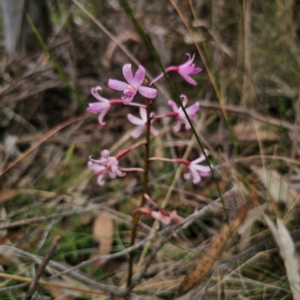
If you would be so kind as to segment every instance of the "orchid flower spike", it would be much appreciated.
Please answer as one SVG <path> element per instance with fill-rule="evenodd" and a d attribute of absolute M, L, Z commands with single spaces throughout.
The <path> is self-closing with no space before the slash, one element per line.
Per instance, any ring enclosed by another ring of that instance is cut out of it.
<path fill-rule="evenodd" d="M 117 176 L 122 177 L 126 175 L 126 172 L 135 171 L 140 172 L 144 172 L 144 169 L 140 168 L 125 168 L 119 166 L 119 159 L 132 150 L 140 146 L 145 144 L 145 142 L 141 142 L 126 149 L 122 150 L 113 157 L 109 156 L 109 150 L 106 149 L 101 152 L 101 158 L 97 160 L 90 157 L 88 163 L 88 167 L 92 170 L 98 175 L 99 175 L 97 181 L 100 186 L 102 186 L 106 183 L 103 179 L 106 174 L 109 174 L 110 178 L 116 178 Z"/>
<path fill-rule="evenodd" d="M 119 160 L 115 157 L 110 157 L 109 154 L 109 150 L 103 150 L 101 153 L 101 158 L 97 160 L 90 158 L 92 157 L 89 158 L 88 167 L 95 172 L 98 176 L 97 183 L 101 186 L 102 186 L 106 183 L 103 179 L 106 174 L 109 174 L 110 178 L 116 178 L 117 176 L 122 177 L 127 175 L 120 170 L 119 169 Z"/>
<path fill-rule="evenodd" d="M 140 108 L 140 114 L 141 118 L 139 118 L 130 114 L 127 115 L 128 120 L 133 124 L 139 126 L 132 132 L 131 136 L 135 139 L 139 137 L 143 132 L 146 128 L 147 124 L 147 113 L 145 108 L 141 107 Z M 159 134 L 159 133 L 151 124 L 150 129 L 150 133 L 156 136 Z M 153 121 L 152 119 L 151 122 Z"/>
<path fill-rule="evenodd" d="M 194 64 L 193 63 L 195 57 L 195 53 L 191 58 L 191 54 L 187 53 L 186 54 L 189 58 L 187 62 L 179 66 L 178 67 L 177 72 L 189 83 L 193 85 L 197 85 L 196 81 L 192 79 L 189 75 L 197 74 L 198 73 L 202 71 L 202 69 L 194 66 L 196 65 Z"/>
<path fill-rule="evenodd" d="M 131 69 L 131 64 L 126 64 L 123 68 L 123 74 L 128 83 L 117 80 L 109 79 L 108 86 L 114 90 L 123 91 L 124 95 L 122 98 L 123 100 L 123 104 L 128 105 L 133 99 L 137 92 L 143 96 L 150 99 L 154 99 L 157 94 L 157 90 L 153 88 L 142 86 L 145 78 L 145 69 L 140 65 L 134 76 Z"/>
<path fill-rule="evenodd" d="M 186 53 L 186 55 L 190 58 L 184 64 L 177 66 L 171 66 L 166 68 L 165 71 L 165 72 L 169 72 L 174 71 L 181 75 L 187 82 L 193 85 L 197 85 L 196 81 L 189 76 L 195 74 L 196 74 L 202 71 L 202 69 L 197 67 L 193 63 L 195 56 L 195 54 L 191 57 L 190 53 Z M 151 81 L 150 86 L 154 85 L 153 84 L 164 76 L 164 73 L 159 74 L 154 80 Z"/>
<path fill-rule="evenodd" d="M 180 130 L 181 124 L 185 124 L 185 130 L 189 130 L 191 127 L 187 118 L 182 108 L 183 107 L 178 107 L 176 103 L 172 100 L 169 100 L 168 103 L 171 107 L 173 111 L 174 112 L 168 112 L 162 115 L 153 117 L 156 119 L 166 117 L 173 117 L 177 118 L 177 122 L 175 126 L 172 128 L 174 132 L 178 132 Z M 184 95 L 179 96 L 182 100 L 182 104 L 186 111 L 186 112 L 190 119 L 192 119 L 196 116 L 196 112 L 199 110 L 200 106 L 201 105 L 197 102 L 191 106 L 187 108 L 185 108 L 187 104 L 187 97 Z"/>
<path fill-rule="evenodd" d="M 139 212 L 140 213 L 146 214 L 150 216 L 154 219 L 159 221 L 167 225 L 171 224 L 172 223 L 176 224 L 182 222 L 184 219 L 178 215 L 177 215 L 176 211 L 170 212 L 165 210 L 158 205 L 146 194 L 143 195 L 146 199 L 146 200 L 153 204 L 159 211 L 155 211 L 145 207 L 141 207 L 134 210 L 132 215 L 133 215 Z"/>

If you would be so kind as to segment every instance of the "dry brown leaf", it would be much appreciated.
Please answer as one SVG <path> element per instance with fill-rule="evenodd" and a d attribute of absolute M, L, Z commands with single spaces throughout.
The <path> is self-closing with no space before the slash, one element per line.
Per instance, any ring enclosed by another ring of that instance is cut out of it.
<path fill-rule="evenodd" d="M 249 201 L 237 210 L 236 217 L 230 224 L 231 225 L 225 224 L 220 229 L 219 233 L 214 236 L 202 257 L 198 261 L 193 269 L 186 275 L 184 279 L 181 283 L 178 290 L 179 294 L 183 294 L 187 292 L 191 289 L 197 284 L 200 284 L 202 280 L 204 280 L 207 274 L 208 274 L 218 258 L 222 254 L 223 250 L 231 236 L 239 227 L 243 222 L 246 217 L 247 213 L 252 205 L 252 201 Z"/>
<path fill-rule="evenodd" d="M 260 141 L 264 140 L 277 141 L 279 137 L 277 136 L 279 135 L 274 132 L 274 130 L 266 129 L 262 124 L 258 124 L 255 128 L 252 122 L 248 121 L 244 122 L 241 122 L 235 125 L 233 129 L 236 136 L 239 141 L 249 141 L 260 140 Z"/>
<path fill-rule="evenodd" d="M 114 226 L 113 222 L 107 214 L 101 213 L 95 220 L 93 226 L 92 232 L 94 237 L 99 243 L 99 254 L 102 255 L 106 255 L 110 253 L 112 245 L 113 239 L 113 232 Z M 100 260 L 97 264 L 98 267 L 104 264 L 105 262 L 104 260 Z"/>
<path fill-rule="evenodd" d="M 0 204 L 3 203 L 9 199 L 14 197 L 18 195 L 18 191 L 9 189 L 5 189 L 1 191 L 0 192 Z"/>
<path fill-rule="evenodd" d="M 284 261 L 286 271 L 290 286 L 294 299 L 300 299 L 300 275 L 299 258 L 295 250 L 294 243 L 288 231 L 281 220 L 277 218 L 277 227 L 268 216 L 264 215 L 265 220 L 272 233 L 277 244 L 279 248 L 281 257 Z"/>

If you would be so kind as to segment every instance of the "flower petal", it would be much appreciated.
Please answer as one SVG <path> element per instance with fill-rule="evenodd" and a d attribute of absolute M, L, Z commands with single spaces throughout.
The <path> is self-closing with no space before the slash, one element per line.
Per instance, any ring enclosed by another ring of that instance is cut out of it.
<path fill-rule="evenodd" d="M 190 172 L 188 173 L 183 174 L 184 179 L 186 179 L 187 180 L 191 178 L 191 173 Z"/>
<path fill-rule="evenodd" d="M 200 105 L 197 101 L 196 103 L 187 108 L 186 107 L 186 111 L 192 120 L 192 115 L 193 115 L 199 110 L 200 106 Z"/>
<path fill-rule="evenodd" d="M 118 80 L 110 79 L 109 78 L 108 85 L 109 87 L 115 90 L 122 91 L 123 91 L 128 88 L 128 83 L 123 82 Z"/>
<path fill-rule="evenodd" d="M 139 137 L 143 132 L 145 128 L 144 124 L 143 126 L 139 126 L 134 130 L 133 131 L 131 135 L 131 137 L 135 139 Z"/>
<path fill-rule="evenodd" d="M 100 125 L 104 126 L 105 125 L 105 121 L 104 123 L 103 120 L 105 116 L 109 109 L 110 108 L 103 110 L 102 111 L 99 116 L 98 119 L 98 120 L 100 124 Z"/>
<path fill-rule="evenodd" d="M 109 102 L 102 103 L 96 102 L 92 102 L 94 103 L 89 103 L 89 107 L 87 109 L 88 112 L 94 113 L 98 113 L 102 111 L 102 110 L 109 109 L 111 106 Z"/>
<path fill-rule="evenodd" d="M 93 96 L 94 97 L 99 101 L 102 102 L 109 102 L 109 100 L 101 96 L 99 96 L 101 95 L 97 92 L 102 90 L 102 88 L 100 87 L 94 87 L 96 88 L 91 88 L 91 93 Z"/>
<path fill-rule="evenodd" d="M 152 135 L 157 136 L 159 135 L 159 131 L 152 126 L 150 126 L 150 131 Z"/>
<path fill-rule="evenodd" d="M 151 211 L 151 217 L 167 225 L 169 225 L 171 223 L 171 219 L 170 216 L 167 216 L 163 215 L 160 211 L 156 212 L 158 211 Z"/>
<path fill-rule="evenodd" d="M 193 178 L 193 183 L 196 184 L 200 182 L 201 180 L 201 178 L 197 171 L 192 167 L 188 168 L 190 169 L 190 172 Z"/>
<path fill-rule="evenodd" d="M 92 163 L 94 162 L 89 161 L 88 163 L 88 167 L 92 170 L 97 174 L 101 173 L 102 171 L 106 169 L 104 166 L 99 165 Z"/>
<path fill-rule="evenodd" d="M 116 173 L 118 175 L 116 176 L 123 177 L 127 174 L 124 172 L 122 172 L 119 168 Z"/>
<path fill-rule="evenodd" d="M 141 107 L 140 108 L 139 110 L 141 118 L 144 122 L 144 123 L 147 122 L 147 112 L 145 108 Z"/>
<path fill-rule="evenodd" d="M 138 69 L 135 74 L 134 79 L 135 83 L 135 87 L 137 88 L 142 85 L 143 82 L 145 78 L 145 71 L 144 67 L 140 65 Z"/>
<path fill-rule="evenodd" d="M 207 166 L 195 165 L 193 166 L 196 171 L 197 169 L 197 171 L 201 176 L 206 177 L 204 176 L 209 176 L 210 172 L 210 168 Z"/>
<path fill-rule="evenodd" d="M 145 123 L 143 120 L 131 114 L 128 114 L 127 117 L 130 122 L 135 125 L 144 125 Z"/>
<path fill-rule="evenodd" d="M 124 105 L 127 105 L 132 102 L 133 99 L 136 93 L 132 96 L 131 97 L 127 97 L 123 96 L 122 99 Z"/>
<path fill-rule="evenodd" d="M 141 87 L 138 87 L 138 92 L 143 96 L 150 99 L 154 99 L 157 95 L 157 90 L 153 88 L 143 86 L 139 86 Z"/>
<path fill-rule="evenodd" d="M 195 164 L 197 164 L 205 160 L 205 156 L 202 154 L 199 156 L 200 157 L 192 161 L 193 166 Z"/>
<path fill-rule="evenodd" d="M 173 132 L 178 132 L 180 130 L 181 126 L 181 124 L 179 120 L 178 119 L 176 125 L 172 127 Z"/>
<path fill-rule="evenodd" d="M 178 107 L 176 103 L 172 100 L 169 100 L 168 103 L 169 107 L 170 105 L 171 107 L 174 112 L 178 112 Z"/>
<path fill-rule="evenodd" d="M 187 105 L 187 100 L 188 102 L 187 97 L 188 96 L 186 96 L 182 94 L 183 95 L 180 95 L 181 100 L 184 107 Z"/>
<path fill-rule="evenodd" d="M 191 129 L 191 125 L 189 123 L 187 119 L 186 119 L 182 122 L 185 124 L 185 128 L 186 130 L 190 130 Z"/>
<path fill-rule="evenodd" d="M 131 68 L 131 64 L 126 64 L 123 66 L 123 70 L 122 70 L 124 77 L 129 84 L 134 86 L 134 82 L 135 82 L 132 72 Z"/>
<path fill-rule="evenodd" d="M 185 74 L 181 73 L 179 73 L 187 82 L 193 85 L 197 85 L 196 81 L 189 76 Z"/>
<path fill-rule="evenodd" d="M 109 176 L 111 179 L 115 179 L 117 176 L 118 175 L 114 172 L 109 172 Z"/>
<path fill-rule="evenodd" d="M 104 175 L 99 175 L 97 179 L 97 181 L 98 185 L 103 186 L 105 183 L 105 181 L 103 181 Z"/>
<path fill-rule="evenodd" d="M 101 151 L 101 156 L 106 159 L 110 158 L 109 157 L 109 153 L 111 152 L 107 149 L 103 149 L 105 150 Z"/>

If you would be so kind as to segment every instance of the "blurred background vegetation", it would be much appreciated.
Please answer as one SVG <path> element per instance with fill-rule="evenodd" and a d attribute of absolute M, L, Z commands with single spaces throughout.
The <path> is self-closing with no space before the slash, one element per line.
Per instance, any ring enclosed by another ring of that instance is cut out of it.
<path fill-rule="evenodd" d="M 127 0 L 136 18 L 153 44 L 164 66 L 179 65 L 185 62 L 187 52 L 196 54 L 195 64 L 204 70 L 193 77 L 199 85 L 190 87 L 178 74 L 169 74 L 179 94 L 187 94 L 190 104 L 199 101 L 201 106 L 195 126 L 202 143 L 209 151 L 217 179 L 204 178 L 197 187 L 179 177 L 176 166 L 154 163 L 150 176 L 150 188 L 153 199 L 184 217 L 211 204 L 207 213 L 162 245 L 140 283 L 132 290 L 131 299 L 173 299 L 179 284 L 201 255 L 211 239 L 223 225 L 233 219 L 237 208 L 249 200 L 252 188 L 258 192 L 244 225 L 229 240 L 227 246 L 208 276 L 186 299 L 292 299 L 296 299 L 288 272 L 287 261 L 265 217 L 281 219 L 295 243 L 295 257 L 299 246 L 299 204 L 300 178 L 299 174 L 300 68 L 299 42 L 300 26 L 300 0 L 259 1 L 249 0 L 157 1 Z M 89 95 L 91 87 L 102 86 L 104 98 L 113 99 L 120 95 L 106 86 L 109 78 L 124 79 L 121 70 L 124 63 L 141 64 L 147 69 L 149 80 L 160 73 L 160 69 L 120 3 L 115 0 L 56 1 L 48 0 L 39 15 L 30 18 L 35 25 L 30 24 L 26 12 L 30 14 L 30 8 L 21 11 L 22 22 L 18 30 L 37 27 L 40 37 L 33 34 L 30 46 L 25 39 L 17 42 L 19 51 L 6 51 L 4 17 L 1 13 L 0 78 L 0 274 L 3 279 L 0 284 L 0 299 L 26 299 L 29 287 L 24 278 L 34 278 L 41 258 L 46 255 L 55 236 L 61 237 L 43 276 L 51 285 L 40 284 L 35 292 L 36 299 L 113 299 L 94 282 L 120 287 L 124 285 L 128 267 L 128 255 L 88 264 L 65 275 L 54 277 L 65 268 L 75 266 L 96 256 L 119 252 L 129 247 L 132 213 L 139 204 L 142 183 L 139 175 L 129 174 L 123 179 L 108 180 L 105 187 L 97 186 L 95 176 L 86 167 L 89 154 L 96 158 L 101 150 L 109 149 L 114 153 L 132 144 L 130 136 L 132 126 L 125 117 L 133 108 L 112 108 L 106 118 L 106 127 L 99 126 L 96 115 L 85 114 L 85 106 L 94 99 Z M 153 139 L 151 150 L 154 156 L 181 157 L 185 154 L 192 160 L 198 156 L 200 149 L 190 132 L 171 133 L 171 123 L 160 124 L 160 136 Z M 160 94 L 153 104 L 153 110 L 159 113 L 167 110 L 167 100 L 175 97 L 164 78 L 157 86 Z M 153 239 L 147 251 L 136 250 L 137 273 L 164 236 Z M 121 163 L 143 167 L 143 150 L 134 150 Z M 138 233 L 138 242 L 149 236 L 154 221 L 143 216 Z M 222 194 L 224 203 L 215 200 Z M 69 288 L 55 287 L 58 282 Z M 42 26 L 50 26 L 45 30 L 39 30 Z M 18 280 L 8 275 L 19 275 Z"/>

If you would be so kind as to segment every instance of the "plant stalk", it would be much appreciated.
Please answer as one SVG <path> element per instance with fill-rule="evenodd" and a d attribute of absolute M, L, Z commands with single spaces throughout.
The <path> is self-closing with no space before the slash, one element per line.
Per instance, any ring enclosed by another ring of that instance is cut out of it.
<path fill-rule="evenodd" d="M 147 99 L 146 102 L 147 121 L 146 132 L 146 140 L 145 147 L 144 162 L 143 185 L 143 189 L 141 201 L 139 207 L 144 207 L 145 203 L 146 203 L 146 199 L 143 195 L 148 194 L 148 182 L 149 168 L 150 146 L 150 133 L 151 119 L 150 112 L 152 99 Z M 131 233 L 131 239 L 130 246 L 133 246 L 135 242 L 138 224 L 140 216 L 140 212 L 138 212 L 134 217 L 132 230 Z M 129 258 L 129 265 L 127 283 L 127 287 L 129 287 L 131 283 L 131 279 L 133 274 L 133 266 L 134 252 L 131 252 Z"/>

